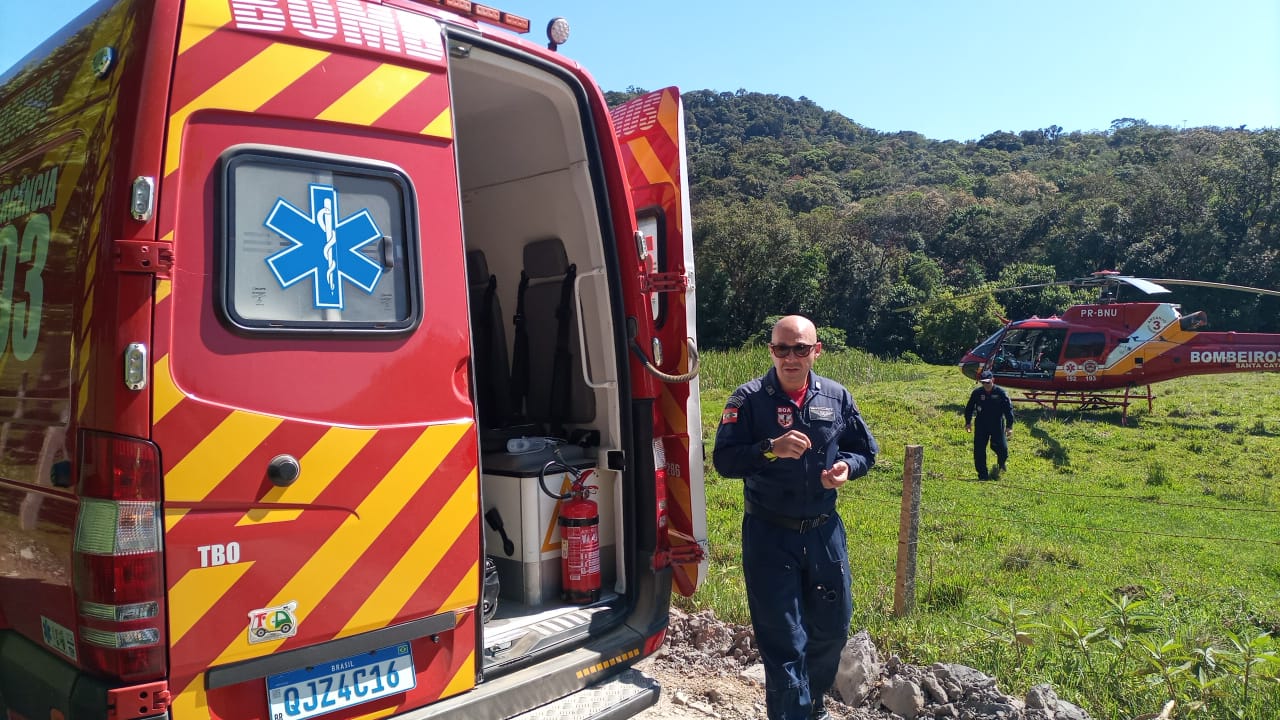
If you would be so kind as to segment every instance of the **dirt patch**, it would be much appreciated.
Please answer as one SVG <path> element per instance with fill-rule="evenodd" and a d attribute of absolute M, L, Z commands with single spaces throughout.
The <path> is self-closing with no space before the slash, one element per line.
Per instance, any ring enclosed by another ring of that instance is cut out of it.
<path fill-rule="evenodd" d="M 658 704 L 638 716 L 641 720 L 760 720 L 765 719 L 763 672 L 750 627 L 720 622 L 709 610 L 691 615 L 672 607 L 667 640 L 657 653 L 638 664 L 638 668 L 658 680 L 663 689 Z M 826 706 L 834 720 L 884 720 L 893 716 L 886 711 L 849 707 L 829 698 Z"/>

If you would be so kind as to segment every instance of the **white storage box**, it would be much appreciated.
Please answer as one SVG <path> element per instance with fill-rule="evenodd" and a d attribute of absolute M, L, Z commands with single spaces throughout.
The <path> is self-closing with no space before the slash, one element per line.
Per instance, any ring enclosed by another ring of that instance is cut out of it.
<path fill-rule="evenodd" d="M 500 514 L 506 534 L 515 546 L 511 555 L 505 554 L 501 535 L 485 522 L 485 553 L 494 559 L 500 579 L 500 597 L 533 606 L 559 602 L 561 586 L 561 552 L 558 522 L 560 502 L 545 494 L 539 487 L 539 475 L 546 463 L 556 458 L 549 450 L 522 454 L 494 453 L 481 455 L 482 514 L 496 508 Z M 611 587 L 615 577 L 615 535 L 613 485 L 592 471 L 584 484 L 599 486 L 599 492 L 589 497 L 598 505 L 600 515 L 601 573 L 603 587 Z M 565 463 L 581 471 L 594 468 L 595 461 L 585 457 L 582 448 L 575 446 L 560 446 L 560 453 Z M 568 472 L 549 470 L 545 479 L 547 488 L 555 493 L 564 494 L 573 480 Z"/>

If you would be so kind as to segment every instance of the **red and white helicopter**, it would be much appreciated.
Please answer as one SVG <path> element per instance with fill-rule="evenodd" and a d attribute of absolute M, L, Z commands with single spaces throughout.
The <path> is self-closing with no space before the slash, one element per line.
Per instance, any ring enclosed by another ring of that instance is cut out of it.
<path fill-rule="evenodd" d="M 1280 296 L 1280 291 L 1202 281 L 1129 277 L 1113 271 L 1101 271 L 1081 279 L 1002 289 L 1013 290 L 1059 285 L 1100 287 L 1102 292 L 1095 303 L 1072 306 L 1059 316 L 1012 321 L 963 356 L 959 364 L 965 375 L 975 379 L 982 370 L 991 370 L 1002 386 L 1023 391 L 1023 397 L 1013 399 L 1056 410 L 1060 406 L 1077 406 L 1082 409 L 1121 407 L 1121 422 L 1125 424 L 1130 401 L 1145 398 L 1151 409 L 1151 384 L 1189 375 L 1250 372 L 1280 372 L 1280 334 L 1203 331 L 1209 322 L 1203 311 L 1182 315 L 1178 304 L 1167 302 L 1117 302 L 1118 290 L 1129 286 L 1152 296 L 1172 292 L 1160 284 L 1199 286 Z"/>

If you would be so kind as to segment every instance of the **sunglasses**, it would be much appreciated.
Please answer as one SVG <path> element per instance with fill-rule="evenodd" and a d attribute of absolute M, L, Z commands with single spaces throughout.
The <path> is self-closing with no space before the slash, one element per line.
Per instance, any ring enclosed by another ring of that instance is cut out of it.
<path fill-rule="evenodd" d="M 789 345 L 771 343 L 770 348 L 773 355 L 777 358 L 781 359 L 793 354 L 797 357 L 808 357 L 816 345 L 803 344 Z"/>

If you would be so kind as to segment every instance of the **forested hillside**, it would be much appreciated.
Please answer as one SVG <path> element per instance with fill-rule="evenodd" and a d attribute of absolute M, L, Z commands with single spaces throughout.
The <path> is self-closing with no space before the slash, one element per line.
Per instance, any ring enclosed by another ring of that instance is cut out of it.
<path fill-rule="evenodd" d="M 1170 128 L 1124 117 L 1103 132 L 1065 132 L 1059 127 L 994 132 L 974 142 L 934 141 L 912 132 L 881 133 L 806 100 L 740 91 L 733 93 L 704 90 L 685 93 L 701 343 L 706 347 L 737 347 L 770 315 L 797 311 L 847 333 L 848 343 L 888 357 L 911 351 L 935 362 L 951 362 L 976 339 L 998 328 L 1001 316 L 1013 319 L 1064 310 L 1073 298 L 1064 288 L 963 298 L 903 313 L 894 309 L 977 289 L 1068 279 L 1106 268 L 1146 277 L 1184 278 L 1280 289 L 1280 129 Z M 1207 309 L 1214 330 L 1280 331 L 1280 305 L 1275 298 L 1189 288 L 1175 294 L 1185 311 Z M 634 93 L 611 93 L 612 104 Z"/>

